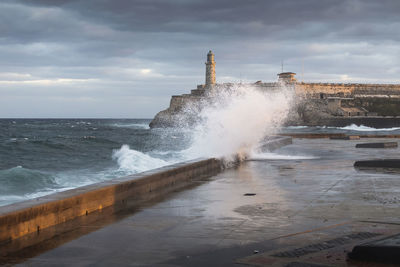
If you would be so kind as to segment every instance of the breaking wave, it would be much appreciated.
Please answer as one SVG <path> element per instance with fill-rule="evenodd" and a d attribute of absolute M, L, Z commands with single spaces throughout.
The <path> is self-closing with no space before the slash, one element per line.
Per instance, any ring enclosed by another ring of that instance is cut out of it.
<path fill-rule="evenodd" d="M 291 129 L 305 129 L 310 127 L 308 126 L 288 126 L 284 128 Z"/>
<path fill-rule="evenodd" d="M 132 149 L 127 145 L 123 145 L 120 149 L 113 151 L 112 158 L 117 161 L 119 166 L 119 170 L 130 173 L 134 173 L 143 172 L 152 169 L 158 168 L 172 163 L 159 158 L 154 158 L 149 155 L 136 150 Z"/>
<path fill-rule="evenodd" d="M 123 145 L 120 149 L 114 150 L 111 158 L 117 162 L 117 167 L 111 167 L 100 170 L 89 169 L 85 169 L 57 172 L 43 171 L 30 169 L 19 166 L 10 169 L 0 170 L 0 206 L 28 199 L 45 196 L 53 193 L 67 190 L 127 175 L 146 171 L 174 163 L 174 161 L 168 161 L 154 157 L 136 150 L 132 149 L 127 145 Z"/>
<path fill-rule="evenodd" d="M 125 128 L 142 129 L 150 129 L 149 124 L 147 123 L 115 123 L 110 125 L 114 127 Z"/>
<path fill-rule="evenodd" d="M 150 129 L 146 121 L 140 120 L 109 121 L 53 120 L 27 120 L 26 124 L 3 121 L 4 125 L 19 135 L 5 136 L 0 141 L 0 147 L 6 156 L 11 151 L 20 153 L 11 155 L 22 160 L 18 163 L 8 162 L 0 172 L 0 206 L 14 202 L 41 196 L 127 175 L 142 172 L 176 163 L 201 157 L 224 157 L 228 160 L 238 158 L 245 159 L 265 136 L 277 133 L 288 116 L 292 104 L 293 92 L 283 86 L 278 90 L 266 92 L 249 85 L 236 84 L 226 88 L 214 88 L 213 95 L 198 113 L 198 122 L 193 127 L 178 129 L 174 131 Z M 25 165 L 12 168 L 16 165 Z"/>
<path fill-rule="evenodd" d="M 368 132 L 379 132 L 396 131 L 400 130 L 400 127 L 384 128 L 379 128 L 369 127 L 364 125 L 360 125 L 353 124 L 346 126 L 342 127 L 332 126 L 287 126 L 282 128 L 283 131 L 288 130 L 290 131 L 294 131 L 298 130 L 302 132 L 309 132 L 322 131 L 327 130 L 327 132 L 333 130 L 341 131 Z"/>
<path fill-rule="evenodd" d="M 9 169 L 0 170 L 0 195 L 7 195 L 11 192 L 18 194 L 25 194 L 26 192 L 42 190 L 48 188 L 56 186 L 57 184 L 54 177 L 49 173 L 41 171 L 28 169 L 21 166 L 17 166 Z"/>
<path fill-rule="evenodd" d="M 362 125 L 359 126 L 354 124 L 351 124 L 351 125 L 343 127 L 337 127 L 338 129 L 354 131 L 391 131 L 400 130 L 400 127 L 386 128 L 375 128 Z M 333 126 L 332 128 L 334 128 Z"/>

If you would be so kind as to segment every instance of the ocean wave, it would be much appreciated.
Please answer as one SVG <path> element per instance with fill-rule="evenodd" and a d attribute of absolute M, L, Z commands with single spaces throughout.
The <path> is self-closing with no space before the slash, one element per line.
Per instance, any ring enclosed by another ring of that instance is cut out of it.
<path fill-rule="evenodd" d="M 112 179 L 125 174 L 122 172 L 111 168 L 97 172 L 97 171 L 88 169 L 49 173 L 41 171 L 24 168 L 19 166 L 13 168 L 4 170 L 0 170 L 0 184 L 2 185 L 0 188 L 0 206 L 44 196 L 55 193 L 64 191 L 107 180 Z"/>
<path fill-rule="evenodd" d="M 28 143 L 30 143 L 36 145 L 38 145 L 50 148 L 63 150 L 69 147 L 65 144 L 58 142 L 56 142 L 48 140 L 33 140 Z"/>
<path fill-rule="evenodd" d="M 41 146 L 49 148 L 58 149 L 63 149 L 67 148 L 67 145 L 61 142 L 53 140 L 48 140 L 32 139 L 28 138 L 24 137 L 26 138 L 11 138 L 5 141 L 5 144 L 9 146 L 18 146 L 25 147 L 29 145 L 37 146 Z M 59 137 L 56 138 L 60 139 Z"/>
<path fill-rule="evenodd" d="M 112 158 L 117 161 L 119 166 L 119 170 L 130 173 L 136 173 L 141 172 L 171 164 L 171 163 L 159 158 L 152 157 L 149 155 L 136 150 L 132 149 L 127 145 L 123 145 L 120 149 L 113 151 Z"/>
<path fill-rule="evenodd" d="M 351 124 L 351 125 L 346 126 L 342 127 L 334 126 L 289 126 L 282 128 L 285 129 L 293 130 L 300 129 L 307 129 L 307 128 L 311 130 L 316 129 L 338 130 L 353 131 L 358 131 L 363 132 L 361 131 L 370 132 L 389 131 L 393 131 L 400 130 L 400 127 L 386 128 L 375 128 L 362 125 Z"/>
<path fill-rule="evenodd" d="M 11 138 L 7 140 L 5 140 L 5 143 L 21 143 L 26 142 L 30 139 L 28 138 L 24 137 L 26 138 Z"/>
<path fill-rule="evenodd" d="M 6 195 L 0 195 L 0 206 L 2 206 L 25 200 L 26 200 L 26 197 L 24 196 L 8 194 Z"/>
<path fill-rule="evenodd" d="M 147 123 L 125 123 L 127 124 L 121 123 L 115 123 L 110 125 L 113 127 L 126 128 L 143 129 L 150 129 L 149 124 Z"/>
<path fill-rule="evenodd" d="M 157 157 L 159 155 L 151 155 L 132 149 L 128 145 L 123 145 L 120 149 L 112 151 L 112 159 L 117 161 L 117 166 L 111 166 L 105 169 L 76 169 L 68 171 L 55 172 L 37 170 L 25 168 L 21 166 L 17 166 L 12 168 L 0 170 L 0 206 L 10 203 L 47 195 L 53 193 L 67 190 L 131 174 L 145 171 L 157 168 L 174 163 L 169 161 L 164 160 Z"/>
<path fill-rule="evenodd" d="M 283 128 L 292 129 L 302 129 L 309 128 L 309 126 L 288 126 Z"/>
<path fill-rule="evenodd" d="M 362 125 L 359 126 L 354 124 L 351 124 L 351 125 L 343 127 L 337 127 L 337 129 L 347 130 L 354 131 L 391 131 L 400 130 L 400 127 L 386 128 L 375 128 Z"/>
<path fill-rule="evenodd" d="M 91 125 L 91 122 L 81 121 L 77 121 L 79 122 L 75 122 L 75 124 L 80 125 Z"/>
<path fill-rule="evenodd" d="M 81 141 L 89 143 L 109 144 L 121 144 L 119 143 L 114 141 L 107 138 L 105 138 L 94 136 L 82 136 L 81 139 Z"/>
<path fill-rule="evenodd" d="M 11 193 L 21 195 L 42 190 L 46 188 L 57 187 L 57 184 L 54 176 L 49 173 L 43 172 L 41 171 L 24 168 L 21 166 L 16 166 L 16 167 L 4 170 L 0 170 L 0 184 L 2 185 L 0 188 L 0 195 L 7 195 Z"/>

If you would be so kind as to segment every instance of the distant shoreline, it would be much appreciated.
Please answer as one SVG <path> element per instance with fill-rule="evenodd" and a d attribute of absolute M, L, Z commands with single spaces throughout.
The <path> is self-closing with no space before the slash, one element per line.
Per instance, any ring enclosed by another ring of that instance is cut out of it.
<path fill-rule="evenodd" d="M 378 128 L 385 128 L 400 127 L 400 117 L 390 116 L 360 116 L 356 117 L 339 117 L 321 118 L 311 121 L 313 122 L 295 121 L 290 121 L 283 126 L 311 126 L 309 127 L 318 126 L 341 127 L 349 126 L 350 124 L 363 125 L 369 127 Z M 139 120 L 145 122 L 149 122 L 153 119 L 149 118 L 0 118 L 0 120 L 20 121 L 25 120 Z M 167 127 L 158 127 L 161 128 L 169 128 Z"/>

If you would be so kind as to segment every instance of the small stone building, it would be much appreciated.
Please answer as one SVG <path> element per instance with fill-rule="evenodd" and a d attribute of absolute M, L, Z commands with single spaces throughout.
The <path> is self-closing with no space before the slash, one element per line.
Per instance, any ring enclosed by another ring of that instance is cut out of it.
<path fill-rule="evenodd" d="M 295 77 L 296 73 L 290 72 L 282 72 L 284 73 L 279 73 L 278 76 L 278 80 L 279 82 L 290 83 L 296 83 L 296 81 L 297 81 Z"/>

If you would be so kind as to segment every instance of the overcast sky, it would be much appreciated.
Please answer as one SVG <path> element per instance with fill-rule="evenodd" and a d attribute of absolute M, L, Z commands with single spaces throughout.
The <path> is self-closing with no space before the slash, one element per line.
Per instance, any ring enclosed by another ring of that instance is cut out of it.
<path fill-rule="evenodd" d="M 326 81 L 335 82 L 400 83 L 400 0 L 394 0 L 213 0 L 0 0 L 0 117 L 66 117 L 151 118 L 160 110 L 169 106 L 170 95 L 188 93 L 204 80 L 206 53 L 211 49 L 215 52 L 217 82 L 250 81 L 275 81 L 283 59 L 285 71 L 296 72 L 299 80 L 314 82 Z"/>

